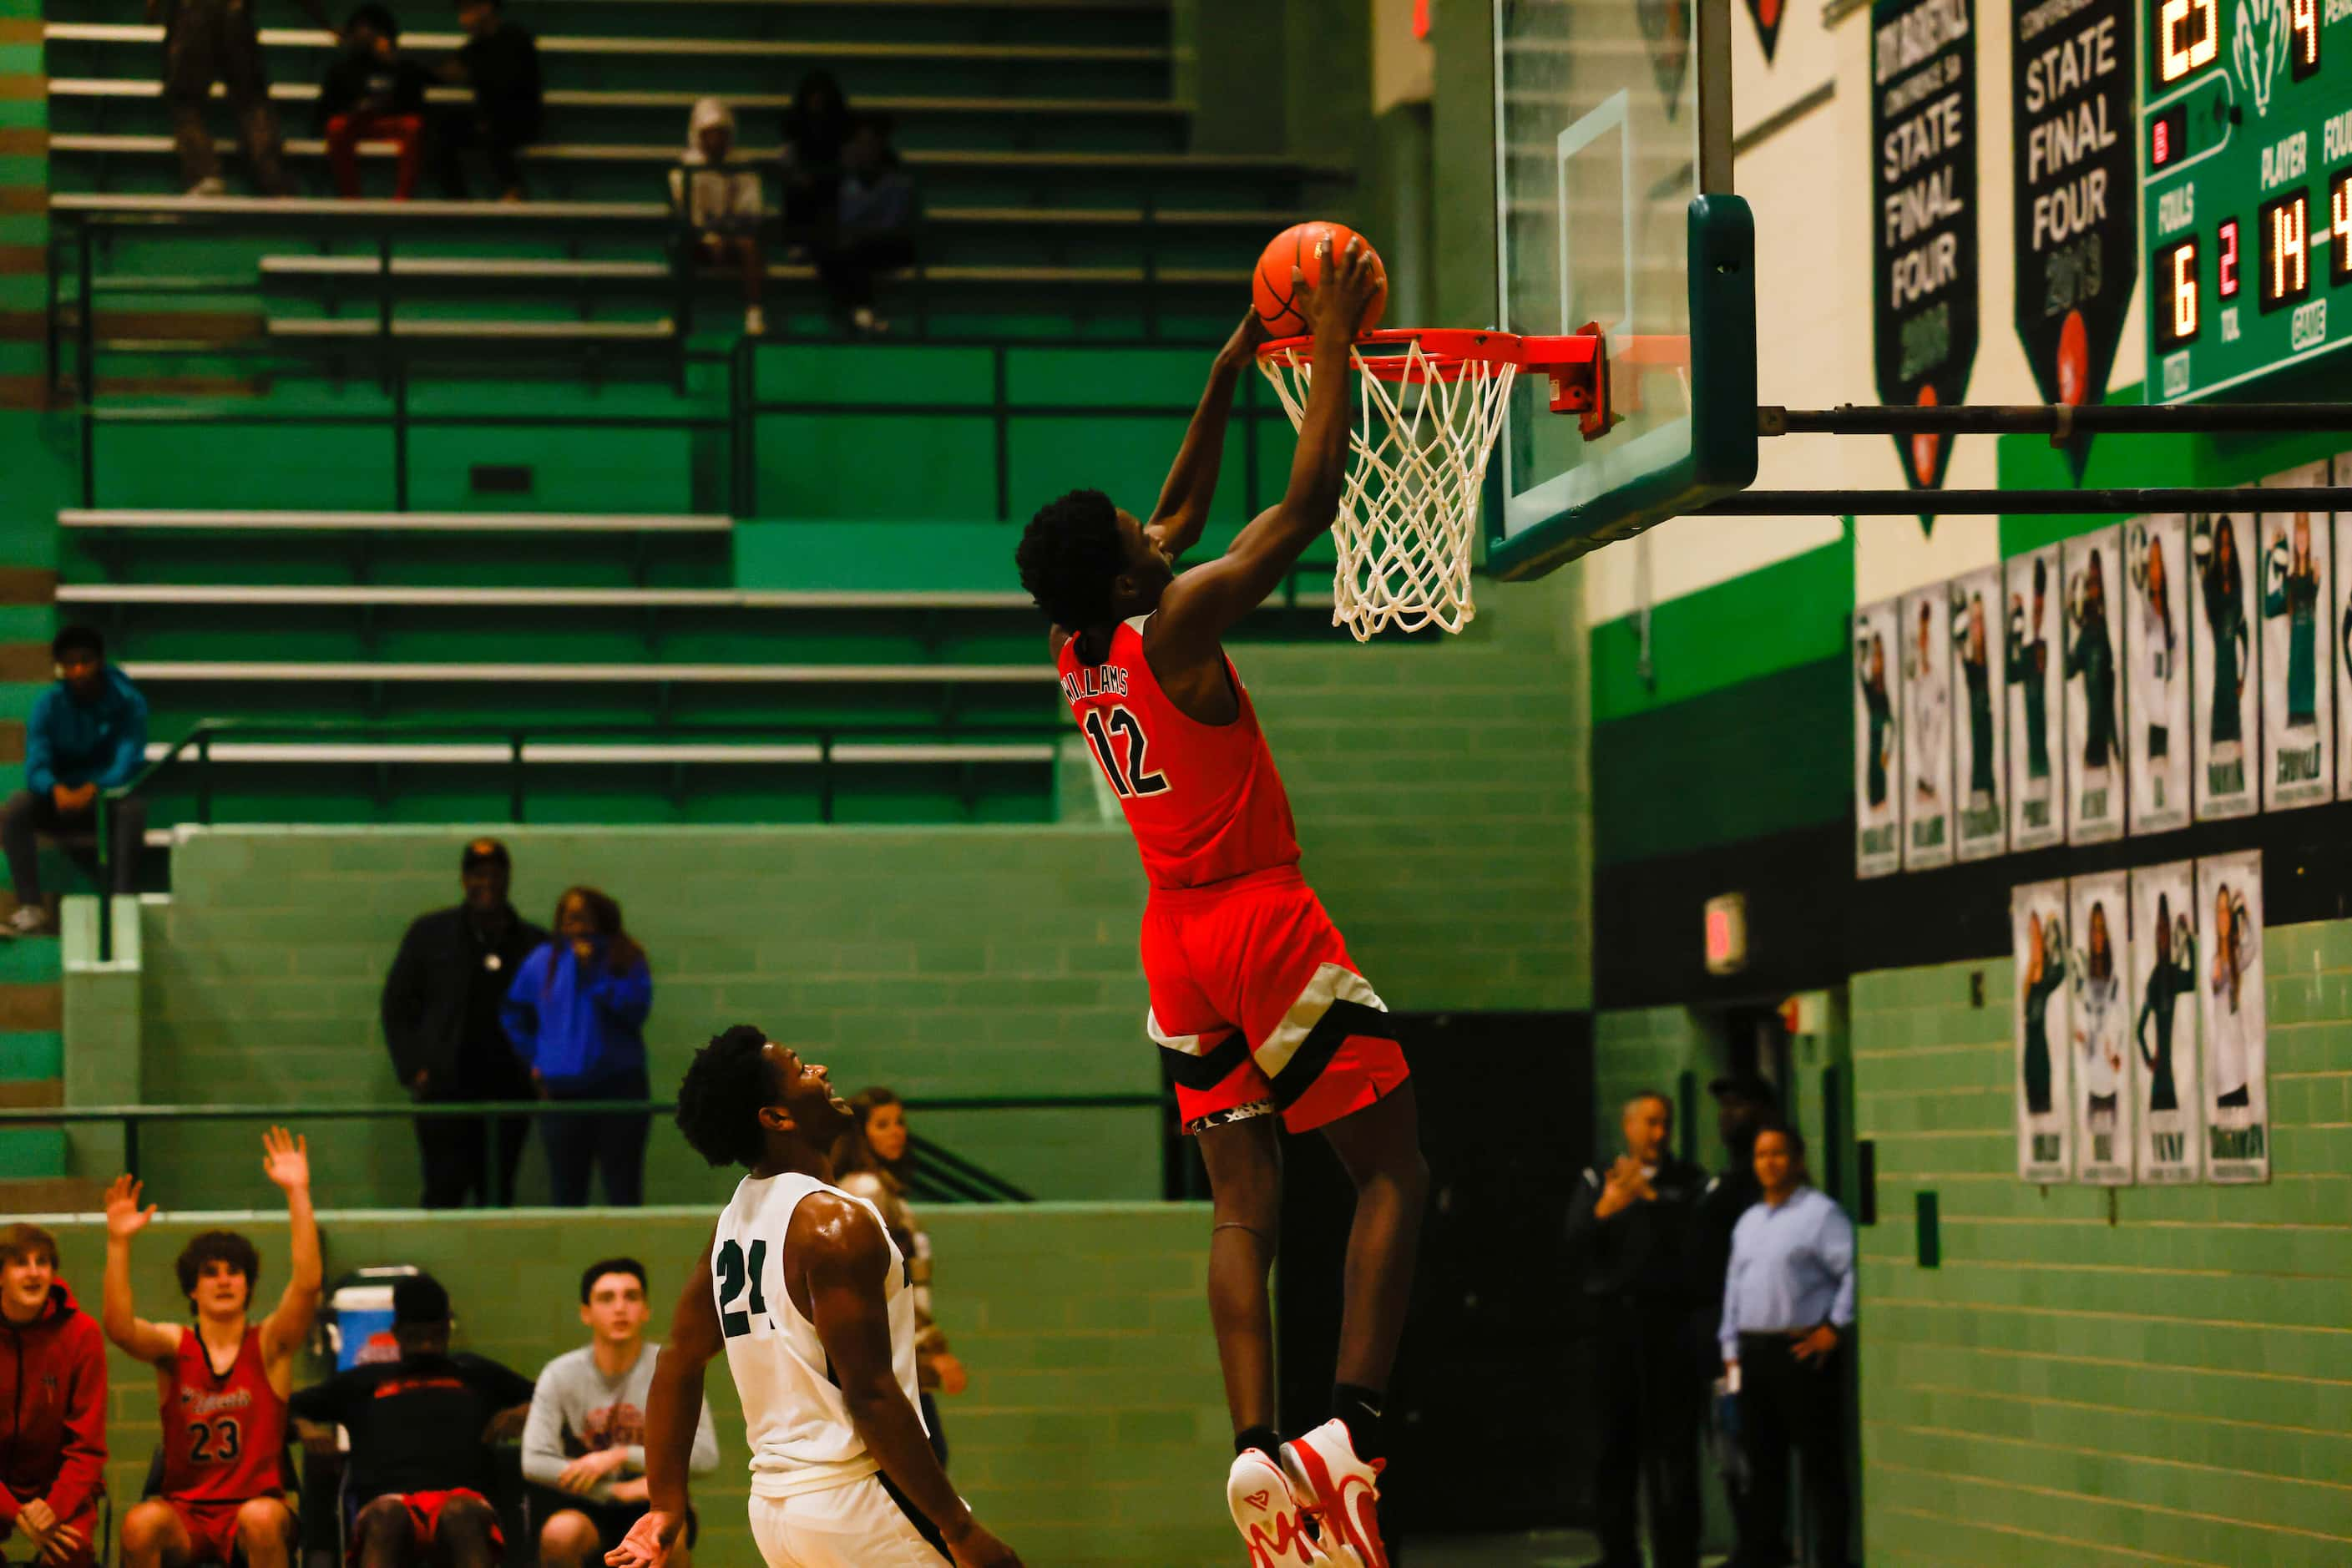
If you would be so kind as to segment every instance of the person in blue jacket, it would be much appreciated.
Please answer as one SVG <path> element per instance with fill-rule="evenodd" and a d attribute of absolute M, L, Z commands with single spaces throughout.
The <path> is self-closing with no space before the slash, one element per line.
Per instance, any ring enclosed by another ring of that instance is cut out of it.
<path fill-rule="evenodd" d="M 552 1100 L 646 1100 L 650 1090 L 642 1027 L 651 1007 L 652 985 L 645 949 L 625 932 L 618 902 L 595 889 L 575 886 L 559 899 L 552 940 L 534 950 L 519 969 L 502 1008 L 502 1022 L 542 1099 Z M 583 1207 L 589 1200 L 592 1171 L 601 1171 L 607 1204 L 632 1207 L 643 1202 L 643 1162 L 650 1118 L 644 1114 L 549 1114 L 541 1118 L 554 1205 Z"/>
<path fill-rule="evenodd" d="M 0 926 L 0 935 L 18 937 L 55 931 L 39 881 L 37 834 L 83 834 L 94 831 L 99 793 L 128 783 L 144 766 L 148 704 L 124 674 L 106 663 L 101 636 L 90 627 L 68 626 L 51 642 L 57 685 L 37 699 L 25 731 L 25 788 L 14 793 L 0 810 L 0 837 L 18 906 Z M 144 832 L 144 804 L 132 798 L 113 805 L 111 858 L 114 891 L 129 892 Z"/>

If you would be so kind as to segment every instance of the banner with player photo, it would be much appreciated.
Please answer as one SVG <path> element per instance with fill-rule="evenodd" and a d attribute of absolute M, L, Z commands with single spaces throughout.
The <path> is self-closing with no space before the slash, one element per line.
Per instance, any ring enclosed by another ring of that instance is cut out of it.
<path fill-rule="evenodd" d="M 2264 1183 L 2270 1176 L 2267 1112 L 2265 976 L 2260 852 L 2200 858 L 2196 864 L 2199 929 L 2208 1180 L 2217 1184 Z"/>
<path fill-rule="evenodd" d="M 1954 844 L 1951 805 L 1953 794 L 1952 679 L 1948 593 L 1941 584 L 1903 596 L 1897 626 L 1903 637 L 1901 703 L 1906 730 L 1903 750 L 1905 786 L 1903 868 L 1908 870 L 1934 868 L 1952 863 Z"/>
<path fill-rule="evenodd" d="M 2329 512 L 2264 512 L 2260 514 L 2263 764 L 2263 805 L 2265 811 L 2316 805 L 2334 799 L 2336 767 L 2333 659 L 2333 526 Z M 2281 486 L 2326 486 L 2330 464 L 2324 460 L 2290 469 L 2264 482 Z"/>
<path fill-rule="evenodd" d="M 2341 700 L 2336 702 L 2336 784 L 2338 799 L 2352 799 L 2352 764 L 2343 760 L 2352 756 L 2352 511 L 2338 511 L 2334 519 L 2335 559 L 2342 570 L 2337 571 L 2330 617 L 2324 628 L 2331 663 L 2341 682 Z M 2346 453 L 2334 459 L 2335 484 L 2352 485 L 2352 453 Z"/>
<path fill-rule="evenodd" d="M 2005 567 L 2004 658 L 2010 801 L 2010 845 L 2021 852 L 2061 842 L 2064 833 L 2063 794 L 2064 739 L 2063 647 L 2057 628 L 2062 579 L 2059 548 L 2055 544 L 2009 559 Z"/>
<path fill-rule="evenodd" d="M 2248 580 L 2255 552 L 2254 516 L 2242 513 L 2196 513 L 2189 516 L 2189 551 L 2196 580 L 2197 605 L 2190 616 L 2192 630 L 2194 765 L 2194 816 L 2200 821 L 2246 816 L 2257 810 L 2259 799 L 2259 680 L 2255 679 L 2257 604 Z"/>
<path fill-rule="evenodd" d="M 2071 1142 L 2074 1120 L 2070 1087 L 2070 1001 L 2068 985 L 2067 888 L 2063 879 L 2014 887 L 2011 898 L 2013 970 L 2013 1035 L 2017 1051 L 2016 1092 L 2019 1177 L 2038 1184 L 2069 1180 L 2072 1173 Z"/>
<path fill-rule="evenodd" d="M 1854 780 L 1857 878 L 1871 878 L 1895 873 L 1902 865 L 1901 802 L 1904 782 L 1900 763 L 1899 704 L 1900 700 L 1898 604 L 1892 599 L 1856 611 L 1854 625 L 1855 691 Z"/>
<path fill-rule="evenodd" d="M 2140 835 L 2176 830 L 2190 821 L 2191 788 L 2190 693 L 2187 518 L 2179 513 L 2137 518 L 2123 526 L 2131 598 L 2125 618 L 2125 658 L 2129 675 L 2127 703 L 2127 819 L 2130 833 Z"/>
<path fill-rule="evenodd" d="M 2120 654 L 2123 644 L 2120 595 L 2122 531 L 2118 524 L 2065 540 L 2062 553 L 2066 588 L 2063 621 L 2066 721 L 2066 837 L 2073 844 L 2096 843 L 2120 837 L 2124 829 L 2126 777 Z"/>
<path fill-rule="evenodd" d="M 2068 969 L 2071 995 L 2070 1041 L 2074 1072 L 2073 1114 L 2077 1181 L 2090 1184 L 2127 1185 L 2134 1180 L 2136 1147 L 2136 1087 L 2127 1037 L 2132 1014 L 2125 980 L 2132 972 L 2129 959 L 2127 880 L 2123 871 L 2074 879 L 2069 883 L 2069 926 L 2074 937 Z"/>
<path fill-rule="evenodd" d="M 2205 1138 L 2199 1051 L 2200 973 L 2194 910 L 2196 900 L 2193 862 L 2185 861 L 2132 870 L 2131 985 L 2127 994 L 2132 1015 L 2132 1053 L 2137 1064 L 2138 1180 L 2145 1184 L 2180 1184 L 2201 1180 Z"/>
<path fill-rule="evenodd" d="M 1954 724 L 1954 793 L 1957 858 L 1966 862 L 1998 856 L 2006 849 L 2008 790 L 2004 748 L 2005 710 L 1998 662 L 2002 578 L 1999 567 L 1990 567 L 1951 581 L 1948 613 L 1955 660 L 1965 701 L 1965 721 Z"/>

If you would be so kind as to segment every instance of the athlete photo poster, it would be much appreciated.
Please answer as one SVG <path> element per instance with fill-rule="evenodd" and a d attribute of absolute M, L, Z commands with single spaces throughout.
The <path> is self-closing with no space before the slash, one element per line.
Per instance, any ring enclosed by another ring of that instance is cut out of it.
<path fill-rule="evenodd" d="M 2193 775 L 2194 816 L 2200 821 L 2252 815 L 2259 803 L 2259 680 L 2255 676 L 2257 604 L 2247 582 L 2254 553 L 2255 517 L 2245 513 L 2192 513 L 2189 517 L 2189 549 L 2197 599 L 2192 611 L 2192 731 L 2196 745 Z"/>
<path fill-rule="evenodd" d="M 1898 627 L 1902 636 L 1902 710 L 1906 731 L 1902 748 L 1905 784 L 1903 868 L 1911 871 L 1951 865 L 1954 852 L 1953 815 L 1952 668 L 1948 589 L 1939 584 L 1904 595 L 1899 605 Z"/>
<path fill-rule="evenodd" d="M 2066 974 L 2069 961 L 2067 884 L 2063 879 L 2014 887 L 2011 900 L 2019 1178 L 2035 1184 L 2064 1182 L 2072 1175 L 2071 1142 L 2074 1120 L 2070 1086 L 2071 1007 Z"/>
<path fill-rule="evenodd" d="M 2006 709 L 2001 675 L 2001 572 L 1996 565 L 1957 578 L 1948 584 L 1950 636 L 1958 678 L 1954 685 L 1959 716 L 1954 726 L 1955 855 L 1967 862 L 1999 856 L 2006 848 L 2008 785 L 2004 746 Z"/>
<path fill-rule="evenodd" d="M 2057 626 L 2063 600 L 2060 552 L 2055 544 L 2009 559 L 2005 565 L 2007 603 L 2003 617 L 2003 658 L 2010 796 L 2010 847 L 2021 852 L 2061 842 L 2064 833 L 2063 793 L 2064 745 L 2063 642 Z"/>
<path fill-rule="evenodd" d="M 2079 1183 L 2105 1185 L 2129 1184 L 2133 1181 L 2137 1154 L 2135 1079 L 2127 1036 L 2132 1015 L 2126 983 L 2132 971 L 2129 956 L 2127 876 L 2119 871 L 2072 879 L 2069 883 L 2069 925 L 2074 939 L 2067 970 L 2071 994 L 2070 1047 L 2073 1058 L 2075 1172 Z"/>
<path fill-rule="evenodd" d="M 2129 580 L 2129 605 L 2125 616 L 2125 655 L 2127 670 L 2127 824 L 2134 835 L 2159 833 L 2184 827 L 2190 821 L 2191 783 L 2190 700 L 2187 519 L 2182 513 L 2137 518 L 2124 525 L 2126 563 Z"/>
<path fill-rule="evenodd" d="M 2097 843 L 2123 836 L 2127 767 L 2124 752 L 2124 693 L 2121 680 L 2122 620 L 2122 530 L 2119 524 L 2065 540 L 2062 552 L 2066 584 L 2063 624 L 2066 685 L 2066 837 L 2071 844 Z"/>
<path fill-rule="evenodd" d="M 2265 977 L 2260 851 L 2198 859 L 2197 880 L 2203 1056 L 2203 1102 L 2207 1124 L 2207 1178 L 2215 1184 L 2266 1183 L 2270 1173 L 2267 1117 Z"/>
<path fill-rule="evenodd" d="M 2324 629 L 2339 688 L 2336 710 L 2336 787 L 2339 799 L 2352 799 L 2352 767 L 2340 760 L 2352 754 L 2352 511 L 2338 511 L 2334 518 L 2335 560 L 2347 569 L 2337 574 L 2329 620 Z M 2352 453 L 2346 453 L 2334 459 L 2335 484 L 2352 485 Z"/>
<path fill-rule="evenodd" d="M 2132 906 L 2131 982 L 2126 996 L 2131 1013 L 2131 1053 L 2137 1064 L 2137 1177 L 2142 1184 L 2190 1184 L 2202 1178 L 2205 1137 L 2199 1054 L 2200 970 L 2198 956 L 2194 864 L 2183 861 L 2132 870 L 2130 878 Z"/>
<path fill-rule="evenodd" d="M 1862 879 L 1897 872 L 1903 862 L 1901 830 L 1903 785 L 1899 707 L 1901 701 L 1899 604 L 1892 599 L 1857 610 L 1854 620 L 1856 876 Z"/>
<path fill-rule="evenodd" d="M 2337 639 L 2321 629 L 2333 622 L 2333 520 L 2329 512 L 2264 512 L 2260 514 L 2263 764 L 2263 805 L 2268 811 L 2323 804 L 2335 798 L 2336 772 L 2332 644 Z M 2289 470 L 2264 482 L 2274 485 L 2325 486 L 2331 468 L 2323 460 Z"/>

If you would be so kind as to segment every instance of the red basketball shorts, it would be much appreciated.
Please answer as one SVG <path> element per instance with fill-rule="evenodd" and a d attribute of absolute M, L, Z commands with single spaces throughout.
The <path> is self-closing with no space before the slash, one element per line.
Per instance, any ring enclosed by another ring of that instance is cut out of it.
<path fill-rule="evenodd" d="M 1150 994 L 1149 1032 L 1172 1068 L 1181 1121 L 1188 1133 L 1277 1110 L 1294 1133 L 1326 1125 L 1391 1094 L 1410 1075 L 1384 1005 L 1349 960 L 1343 939 L 1297 868 L 1284 866 L 1202 889 L 1152 890 L 1143 920 L 1140 948 Z"/>

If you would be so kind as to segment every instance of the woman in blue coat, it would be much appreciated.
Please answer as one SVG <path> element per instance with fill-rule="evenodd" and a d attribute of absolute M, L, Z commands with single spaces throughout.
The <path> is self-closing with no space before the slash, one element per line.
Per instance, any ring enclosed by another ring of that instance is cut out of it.
<path fill-rule="evenodd" d="M 559 899 L 552 940 L 536 949 L 519 969 L 502 1008 L 502 1022 L 542 1099 L 552 1100 L 646 1100 L 650 1091 L 642 1027 L 650 1010 L 652 986 L 645 950 L 625 931 L 618 903 L 596 889 L 573 886 Z M 643 1168 L 649 1118 L 643 1114 L 546 1114 L 541 1118 L 554 1205 L 583 1207 L 589 1201 L 592 1170 L 601 1170 L 607 1204 L 632 1207 L 643 1202 Z"/>

